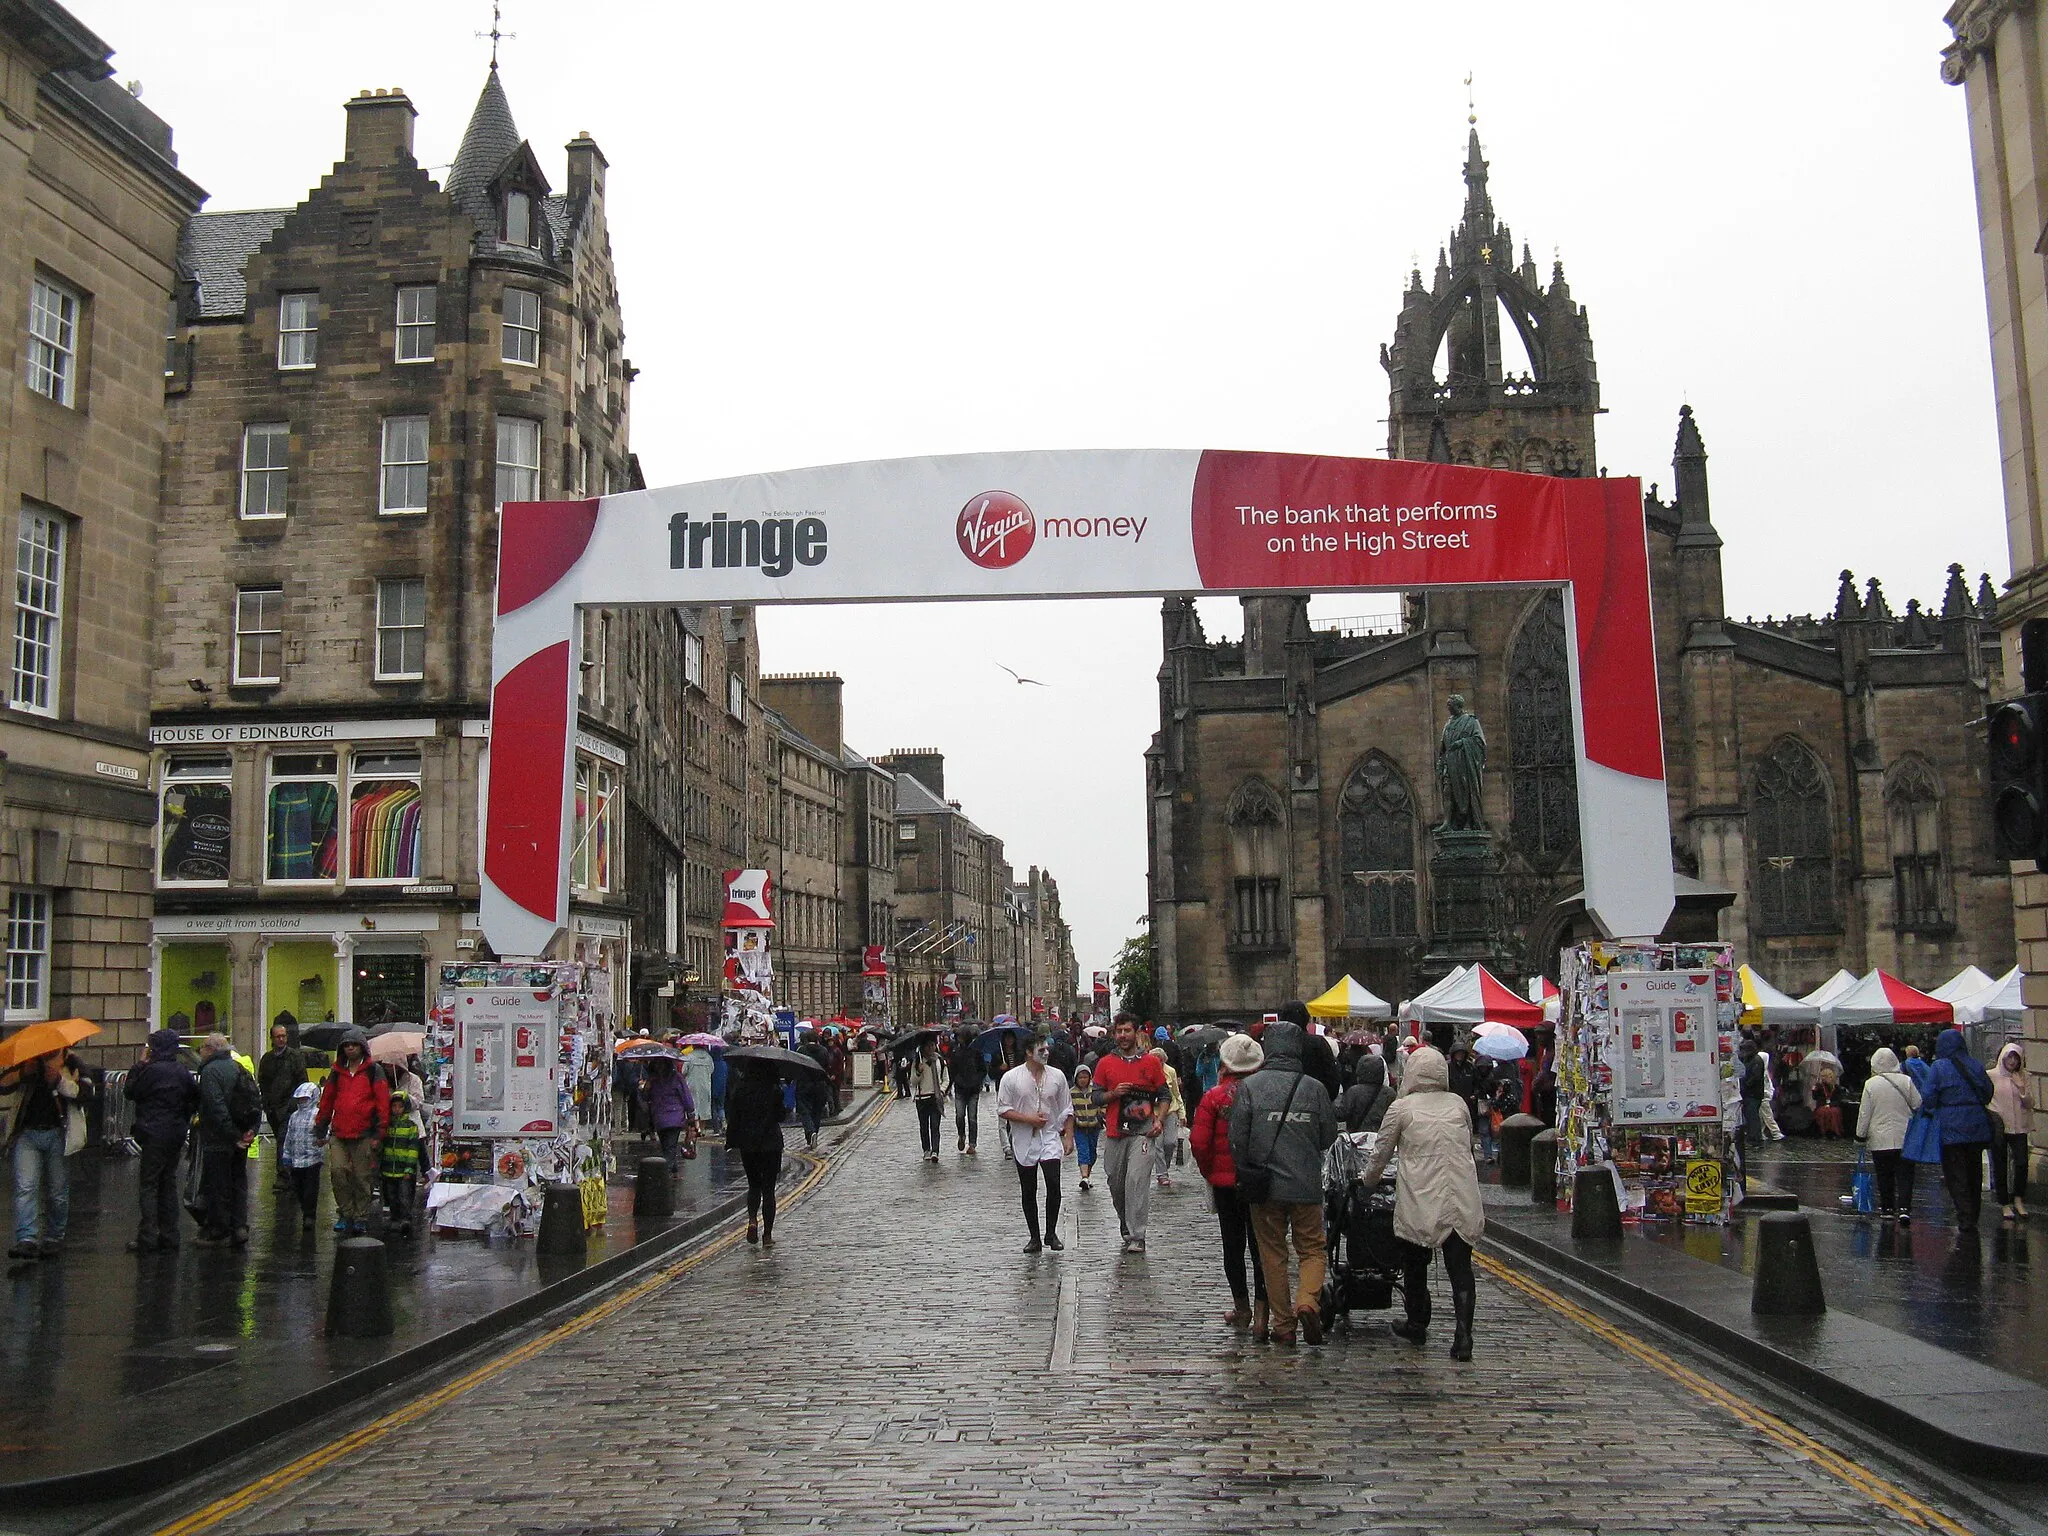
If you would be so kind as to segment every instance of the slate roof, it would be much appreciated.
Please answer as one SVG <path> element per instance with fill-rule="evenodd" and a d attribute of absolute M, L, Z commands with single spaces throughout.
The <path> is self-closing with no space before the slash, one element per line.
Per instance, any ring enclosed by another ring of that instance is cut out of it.
<path fill-rule="evenodd" d="M 907 773 L 897 772 L 895 776 L 897 787 L 897 809 L 899 813 L 912 814 L 954 813 L 953 808 L 934 794 L 919 780 Z"/>
<path fill-rule="evenodd" d="M 488 195 L 488 184 L 523 142 L 495 67 L 488 73 L 443 189 L 486 229 L 496 230 L 499 216 Z"/>
<path fill-rule="evenodd" d="M 187 222 L 180 238 L 180 261 L 197 280 L 200 318 L 239 317 L 246 309 L 245 269 L 248 259 L 275 233 L 293 209 L 277 209 L 195 214 Z"/>

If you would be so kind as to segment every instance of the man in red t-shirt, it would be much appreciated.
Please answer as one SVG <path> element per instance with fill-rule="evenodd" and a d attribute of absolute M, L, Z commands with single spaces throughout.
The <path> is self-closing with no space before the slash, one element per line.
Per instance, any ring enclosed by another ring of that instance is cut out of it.
<path fill-rule="evenodd" d="M 1161 1060 L 1144 1051 L 1136 1016 L 1124 1012 L 1116 1016 L 1113 1028 L 1114 1052 L 1098 1061 L 1092 1080 L 1107 1104 L 1106 1139 L 1102 1163 L 1124 1238 L 1124 1252 L 1144 1254 L 1154 1156 L 1154 1139 L 1160 1135 L 1168 1089 Z"/>

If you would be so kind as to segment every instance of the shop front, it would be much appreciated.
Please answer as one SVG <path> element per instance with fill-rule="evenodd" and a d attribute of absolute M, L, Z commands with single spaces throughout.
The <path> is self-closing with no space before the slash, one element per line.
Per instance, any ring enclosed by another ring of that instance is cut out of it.
<path fill-rule="evenodd" d="M 287 1011 L 300 1024 L 423 1020 L 428 1003 L 428 980 L 443 949 L 454 950 L 456 915 L 428 909 L 380 908 L 373 911 L 268 909 L 228 913 L 167 914 L 152 924 L 151 1015 L 154 1027 L 169 1027 L 178 1015 L 187 1034 L 220 1029 L 244 1050 L 260 1047 L 269 1025 Z"/>

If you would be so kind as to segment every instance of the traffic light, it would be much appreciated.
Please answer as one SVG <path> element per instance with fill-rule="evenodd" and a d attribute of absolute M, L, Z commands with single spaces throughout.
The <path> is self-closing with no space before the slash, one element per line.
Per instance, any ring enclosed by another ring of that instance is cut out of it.
<path fill-rule="evenodd" d="M 2031 860 L 2048 863 L 2048 694 L 2036 692 L 1992 706 L 1988 718 L 1988 753 L 1996 856 L 2002 860 Z"/>

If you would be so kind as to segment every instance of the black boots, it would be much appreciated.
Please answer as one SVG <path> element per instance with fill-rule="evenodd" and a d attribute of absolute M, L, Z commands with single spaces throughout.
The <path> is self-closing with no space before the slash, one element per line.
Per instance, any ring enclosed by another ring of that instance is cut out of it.
<path fill-rule="evenodd" d="M 1471 1284 L 1453 1287 L 1455 1327 L 1451 1356 L 1456 1361 L 1469 1361 L 1473 1352 L 1473 1323 L 1476 1304 L 1476 1286 Z"/>
<path fill-rule="evenodd" d="M 1420 1346 L 1426 1341 L 1426 1333 L 1432 1314 L 1432 1307 L 1426 1271 L 1412 1280 L 1404 1280 L 1403 1288 L 1405 1319 L 1391 1325 L 1391 1332 Z"/>

